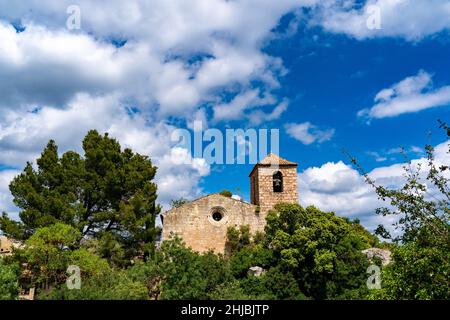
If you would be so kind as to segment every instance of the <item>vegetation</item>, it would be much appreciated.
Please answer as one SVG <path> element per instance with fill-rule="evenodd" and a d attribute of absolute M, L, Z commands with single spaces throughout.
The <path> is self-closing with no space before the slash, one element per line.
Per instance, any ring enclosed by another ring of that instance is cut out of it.
<path fill-rule="evenodd" d="M 40 229 L 61 223 L 74 227 L 79 233 L 78 242 L 86 238 L 95 239 L 101 256 L 126 265 L 131 258 L 140 254 L 148 255 L 154 251 L 154 241 L 158 231 L 155 227 L 155 219 L 160 209 L 156 204 L 156 186 L 152 181 L 156 173 L 156 169 L 147 157 L 134 153 L 129 148 L 122 151 L 118 142 L 107 135 L 101 136 L 95 131 L 89 131 L 83 142 L 84 157 L 70 150 L 59 157 L 57 144 L 51 140 L 37 161 L 37 170 L 29 162 L 22 173 L 11 182 L 10 187 L 14 202 L 21 210 L 20 215 L 21 222 L 15 222 L 4 213 L 0 219 L 0 228 L 7 236 L 21 240 L 27 240 Z"/>
<path fill-rule="evenodd" d="M 366 178 L 367 182 L 374 187 L 380 199 L 387 201 L 391 206 L 378 209 L 378 213 L 384 216 L 394 216 L 398 218 L 398 222 L 393 226 L 400 231 L 399 236 L 394 237 L 382 226 L 377 227 L 377 233 L 381 236 L 391 240 L 397 245 L 393 247 L 393 263 L 384 269 L 382 274 L 383 284 L 381 289 L 372 293 L 371 297 L 380 299 L 450 299 L 450 289 L 448 280 L 450 275 L 450 191 L 449 187 L 450 171 L 449 164 L 437 164 L 434 154 L 434 148 L 428 144 L 425 148 L 427 155 L 427 171 L 423 172 L 422 164 L 414 164 L 409 160 L 404 167 L 404 175 L 407 181 L 401 189 L 390 189 L 377 185 L 361 168 L 355 159 L 351 160 Z M 442 128 L 446 131 L 448 140 L 450 137 L 450 129 L 445 123 L 440 122 Z M 450 143 L 447 143 L 448 151 L 450 154 Z"/>
<path fill-rule="evenodd" d="M 184 198 L 179 198 L 181 199 L 177 199 L 171 200 L 170 204 L 172 208 L 178 208 L 189 202 L 188 200 Z"/>
<path fill-rule="evenodd" d="M 297 204 L 280 203 L 268 213 L 265 232 L 252 234 L 248 226 L 227 229 L 226 255 L 217 255 L 212 252 L 198 253 L 185 246 L 179 237 L 165 242 L 155 251 L 155 218 L 159 211 L 156 201 L 156 185 L 152 183 L 156 170 L 149 159 L 127 149 L 123 151 L 115 140 L 91 130 L 83 141 L 84 157 L 70 151 L 59 157 L 56 144 L 50 141 L 37 162 L 37 170 L 29 163 L 23 173 L 14 179 L 10 187 L 15 203 L 22 209 L 19 222 L 12 221 L 5 213 L 0 219 L 0 229 L 9 236 L 23 240 L 25 245 L 8 257 L 0 258 L 0 299 L 16 299 L 20 288 L 36 287 L 38 299 L 90 300 L 95 299 L 119 300 L 168 299 L 449 299 L 449 276 L 450 266 L 448 165 L 436 163 L 433 148 L 427 146 L 429 170 L 426 175 L 410 163 L 405 166 L 406 184 L 399 190 L 387 189 L 378 185 L 353 161 L 388 206 L 377 210 L 379 214 L 396 216 L 400 236 L 392 237 L 386 229 L 379 227 L 377 233 L 389 239 L 391 243 L 382 243 L 356 220 L 349 220 L 311 206 L 304 208 Z M 382 289 L 371 290 L 367 288 L 367 268 L 371 263 L 361 251 L 372 247 L 387 248 L 392 251 L 393 263 L 381 268 Z M 80 267 L 81 289 L 69 289 L 67 268 L 72 265 Z M 181 205 L 184 199 L 171 202 L 173 206 Z M 450 138 L 450 130 L 444 126 Z"/>
<path fill-rule="evenodd" d="M 227 190 L 223 190 L 218 194 L 222 194 L 220 195 L 231 198 L 233 194 L 231 191 Z"/>
<path fill-rule="evenodd" d="M 18 281 L 19 269 L 16 263 L 11 263 L 9 264 L 1 258 L 0 259 L 0 300 L 13 300 L 17 299 L 18 295 Z"/>

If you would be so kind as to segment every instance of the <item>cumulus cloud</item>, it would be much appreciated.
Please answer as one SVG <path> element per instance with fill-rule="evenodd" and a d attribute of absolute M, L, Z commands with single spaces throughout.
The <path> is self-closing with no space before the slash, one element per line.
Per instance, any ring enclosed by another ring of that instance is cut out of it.
<path fill-rule="evenodd" d="M 271 90 L 279 88 L 278 78 L 286 72 L 280 59 L 261 51 L 266 41 L 272 37 L 272 31 L 282 16 L 296 8 L 314 3 L 310 0 L 248 1 L 197 0 L 193 1 L 109 1 L 107 11 L 103 2 L 81 0 L 76 3 L 81 9 L 81 30 L 66 29 L 67 9 L 74 1 L 0 1 L 0 141 L 0 165 L 6 165 L 21 169 L 25 163 L 36 158 L 49 139 L 55 139 L 63 152 L 69 150 L 81 151 L 81 140 L 89 129 L 108 132 L 123 145 L 150 156 L 159 168 L 156 179 L 159 185 L 159 201 L 166 205 L 173 198 L 198 196 L 202 191 L 200 185 L 202 178 L 209 174 L 209 166 L 200 159 L 193 159 L 179 163 L 177 159 L 189 157 L 188 152 L 173 147 L 169 138 L 173 127 L 168 123 L 174 117 L 185 121 L 189 128 L 194 120 L 202 120 L 207 127 L 209 114 L 207 108 L 225 104 L 224 96 L 240 96 L 257 91 L 260 99 L 255 97 L 250 111 L 255 122 L 278 118 L 287 106 L 283 99 L 273 94 Z M 12 177 L 11 172 L 1 171 L 2 176 L 0 193 L 3 207 L 11 211 L 9 192 L 6 187 Z M 272 111 L 259 113 L 258 107 L 274 106 Z M 18 23 L 24 28 L 16 30 Z"/>
<path fill-rule="evenodd" d="M 15 175 L 16 176 L 19 172 L 16 170 L 3 170 L 5 171 L 0 171 L 0 214 L 3 212 L 13 213 L 14 214 L 17 210 L 17 208 L 13 205 L 12 196 L 9 191 L 9 184 Z"/>
<path fill-rule="evenodd" d="M 385 149 L 381 151 L 368 151 L 365 153 L 375 159 L 376 162 L 383 162 L 389 160 L 396 160 L 398 155 L 404 157 L 404 155 L 409 156 L 415 157 L 423 155 L 425 153 L 423 149 L 419 147 L 415 146 L 411 146 L 406 148 L 402 147 L 397 147 L 393 148 Z"/>
<path fill-rule="evenodd" d="M 255 110 L 256 107 L 261 106 L 270 106 L 277 103 L 277 99 L 273 96 L 269 94 L 262 94 L 259 89 L 254 89 L 243 92 L 233 98 L 230 102 L 218 104 L 213 107 L 215 122 L 219 121 L 240 120 L 249 119 L 251 123 L 257 125 L 265 121 L 277 120 L 288 107 L 288 101 L 286 99 L 274 107 L 271 111 L 267 112 L 260 110 Z"/>
<path fill-rule="evenodd" d="M 79 92 L 84 92 L 94 94 L 108 93 L 126 84 L 124 80 L 130 75 L 133 61 L 138 56 L 130 57 L 126 54 L 117 55 L 117 50 L 111 45 L 101 44 L 86 35 L 78 35 L 57 31 L 51 31 L 43 27 L 30 25 L 25 32 L 17 33 L 12 26 L 0 21 L 0 78 L 0 94 L 2 98 L 0 104 L 2 108 L 14 108 L 47 105 L 63 107 Z"/>
<path fill-rule="evenodd" d="M 190 1 L 188 5 L 183 1 L 110 1 L 106 11 L 102 2 L 77 1 L 81 11 L 81 30 L 73 32 L 66 29 L 67 9 L 72 1 L 18 1 L 13 3 L 0 1 L 0 38 L 0 77 L 10 81 L 0 81 L 0 91 L 4 96 L 2 104 L 11 106 L 44 104 L 63 107 L 79 92 L 98 94 L 118 92 L 127 97 L 133 97 L 143 106 L 157 109 L 161 116 L 177 116 L 187 118 L 208 103 L 220 104 L 225 91 L 235 94 L 256 89 L 254 82 L 264 84 L 260 88 L 263 95 L 270 95 L 271 90 L 278 87 L 278 77 L 285 72 L 281 60 L 263 53 L 261 49 L 282 16 L 296 8 L 316 2 L 311 0 L 251 1 Z M 18 32 L 10 25 L 10 21 L 21 21 L 25 28 L 24 32 Z M 121 48 L 115 48 L 113 39 L 125 44 Z"/>
<path fill-rule="evenodd" d="M 1 163 L 22 168 L 26 161 L 32 161 L 38 156 L 50 138 L 55 139 L 62 153 L 71 149 L 81 152 L 81 141 L 89 129 L 97 129 L 100 133 L 107 132 L 113 137 L 118 139 L 123 147 L 129 147 L 139 153 L 149 155 L 158 167 L 156 181 L 159 187 L 159 202 L 166 206 L 173 199 L 181 197 L 196 197 L 202 190 L 197 186 L 201 178 L 209 174 L 209 167 L 203 159 L 185 159 L 181 162 L 177 161 L 182 157 L 190 157 L 186 149 L 175 148 L 175 143 L 170 140 L 171 134 L 175 128 L 162 121 L 154 121 L 151 126 L 147 125 L 148 119 L 139 114 L 129 115 L 124 105 L 113 96 L 101 97 L 93 97 L 83 94 L 78 96 L 63 110 L 51 107 L 45 107 L 33 113 L 10 112 L 8 116 L 8 124 L 0 124 L 0 149 L 2 150 Z M 10 199 L 7 185 L 17 171 L 0 171 L 2 175 L 0 194 L 0 198 L 6 209 L 10 208 L 8 204 Z M 172 188 L 175 183 L 178 188 Z"/>
<path fill-rule="evenodd" d="M 414 76 L 408 77 L 386 89 L 381 90 L 374 98 L 375 105 L 369 109 L 363 109 L 358 112 L 358 116 L 370 118 L 378 118 L 394 117 L 406 113 L 418 112 L 426 109 L 448 105 L 450 104 L 450 85 L 437 88 L 433 88 L 432 81 L 432 75 L 421 69 L 418 74 Z"/>
<path fill-rule="evenodd" d="M 66 29 L 67 7 L 75 3 L 70 0 L 53 1 L 47 0 L 0 0 L 0 164 L 22 168 L 25 162 L 36 158 L 49 139 L 55 138 L 62 152 L 73 149 L 80 152 L 80 142 L 89 128 L 108 132 L 123 144 L 150 156 L 159 167 L 157 181 L 160 185 L 160 199 L 164 204 L 173 198 L 195 196 L 202 192 L 200 185 L 202 178 L 209 174 L 209 166 L 195 158 L 187 164 L 177 164 L 175 159 L 189 156 L 182 150 L 173 148 L 169 139 L 172 128 L 167 119 L 178 118 L 186 121 L 186 127 L 198 118 L 207 124 L 212 113 L 216 121 L 228 121 L 240 117 L 256 124 L 278 119 L 288 107 L 288 101 L 274 93 L 280 86 L 279 80 L 286 72 L 282 60 L 264 52 L 263 47 L 274 35 L 273 30 L 284 15 L 302 7 L 314 8 L 317 4 L 333 13 L 341 14 L 332 6 L 324 6 L 321 0 L 251 0 L 247 1 L 199 0 L 188 1 L 178 0 L 129 1 L 109 0 L 107 10 L 103 1 L 76 0 L 81 10 L 81 30 L 70 31 Z M 293 135 L 306 144 L 327 141 L 334 133 L 333 129 L 323 130 L 307 123 L 292 126 Z M 440 12 L 429 19 L 430 27 L 420 18 L 412 38 L 446 29 L 445 24 L 440 22 L 448 7 L 440 5 L 422 9 L 440 8 Z M 0 171 L 0 200 L 6 210 L 15 210 L 7 202 L 11 200 L 6 186 L 14 172 Z M 331 22 L 316 15 L 317 20 L 328 30 L 340 32 Z M 24 30 L 18 31 L 12 26 L 12 22 L 21 24 Z M 348 7 L 343 9 L 357 16 L 358 12 Z M 399 35 L 410 39 L 409 34 L 400 31 Z M 176 182 L 178 188 L 169 188 Z M 231 101 L 223 97 L 234 97 Z"/>
<path fill-rule="evenodd" d="M 388 160 L 388 158 L 379 154 L 378 152 L 370 151 L 366 152 L 368 155 L 374 158 L 376 162 L 383 162 L 387 160 Z"/>
<path fill-rule="evenodd" d="M 380 37 L 398 37 L 403 38 L 409 41 L 418 41 L 428 36 L 441 32 L 450 30 L 450 3 L 446 0 L 369 0 L 361 4 L 361 1 L 352 0 L 344 1 L 327 0 L 322 2 L 314 14 L 312 23 L 322 26 L 325 30 L 336 33 L 343 33 L 360 40 L 364 39 Z M 380 23 L 379 28 L 375 28 L 374 19 L 378 18 L 379 12 Z"/>
<path fill-rule="evenodd" d="M 270 112 L 266 112 L 259 110 L 257 110 L 249 114 L 248 117 L 250 121 L 251 124 L 258 125 L 264 122 L 271 121 L 275 120 L 280 118 L 283 113 L 288 109 L 289 103 L 287 99 L 286 99 L 280 103 L 274 108 Z"/>
<path fill-rule="evenodd" d="M 321 129 L 314 125 L 309 122 L 305 122 L 303 123 L 289 123 L 285 125 L 285 129 L 289 136 L 301 142 L 306 145 L 309 145 L 315 142 L 320 143 L 331 140 L 334 135 L 335 131 L 334 129 Z"/>
<path fill-rule="evenodd" d="M 366 183 L 363 176 L 351 166 L 341 162 L 328 162 L 319 167 L 314 167 L 308 168 L 298 175 L 300 203 L 305 206 L 314 205 L 323 210 L 328 211 L 333 211 L 342 216 L 353 218 L 359 218 L 363 224 L 371 230 L 374 230 L 378 224 L 384 224 L 389 227 L 395 221 L 395 217 L 382 217 L 375 214 L 375 208 L 388 206 L 388 204 L 378 199 L 378 198 L 372 187 Z M 377 167 L 367 174 L 380 185 L 391 188 L 398 188 L 402 186 L 405 181 L 404 172 L 404 163 L 393 164 L 395 165 Z M 450 163 L 450 155 L 448 152 L 448 146 L 449 140 L 435 147 L 436 166 L 438 166 Z M 426 178 L 427 159 L 423 158 L 419 158 L 411 161 L 411 168 L 416 169 L 421 165 L 422 171 L 422 178 Z M 429 192 L 434 198 L 436 190 L 429 184 Z M 450 178 L 448 173 L 446 178 Z"/>
<path fill-rule="evenodd" d="M 19 33 L 10 25 L 0 22 L 0 50 L 0 91 L 2 108 L 21 108 L 25 109 L 41 105 L 47 105 L 63 108 L 80 92 L 98 95 L 117 93 L 125 97 L 132 97 L 142 106 L 152 110 L 157 109 L 162 116 L 172 115 L 186 117 L 204 103 L 217 100 L 212 91 L 232 85 L 245 86 L 252 80 L 266 81 L 268 90 L 277 84 L 276 75 L 281 65 L 274 67 L 276 59 L 261 53 L 257 47 L 251 49 L 235 48 L 219 43 L 212 46 L 209 51 L 212 57 L 193 64 L 188 64 L 182 59 L 163 60 L 168 52 L 157 52 L 151 43 L 143 42 L 131 42 L 120 49 L 111 44 L 96 40 L 88 35 L 69 33 L 65 30 L 50 30 L 41 26 L 29 25 L 25 31 Z"/>

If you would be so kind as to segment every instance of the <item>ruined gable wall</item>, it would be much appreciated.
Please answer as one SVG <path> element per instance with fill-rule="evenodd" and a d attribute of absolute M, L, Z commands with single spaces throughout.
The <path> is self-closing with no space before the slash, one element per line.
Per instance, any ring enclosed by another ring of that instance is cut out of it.
<path fill-rule="evenodd" d="M 228 198 L 217 194 L 213 194 L 186 204 L 181 207 L 170 210 L 164 214 L 163 229 L 163 240 L 170 240 L 171 233 L 180 236 L 187 246 L 196 251 L 203 252 L 211 249 L 217 253 L 224 253 L 225 249 L 227 227 L 231 226 L 238 227 L 242 225 L 249 225 L 252 233 L 264 230 L 265 218 L 255 212 L 256 206 L 240 201 Z M 216 208 L 223 208 L 223 217 L 221 221 L 214 221 L 212 215 Z"/>
<path fill-rule="evenodd" d="M 296 167 L 280 167 L 279 169 L 275 169 L 268 167 L 258 167 L 256 173 L 258 177 L 258 194 L 259 200 L 258 202 L 261 209 L 261 212 L 265 217 L 270 209 L 274 207 L 278 203 L 283 202 L 294 203 L 298 203 L 297 174 Z M 273 192 L 273 174 L 277 171 L 281 171 L 283 176 L 283 192 L 279 193 Z"/>

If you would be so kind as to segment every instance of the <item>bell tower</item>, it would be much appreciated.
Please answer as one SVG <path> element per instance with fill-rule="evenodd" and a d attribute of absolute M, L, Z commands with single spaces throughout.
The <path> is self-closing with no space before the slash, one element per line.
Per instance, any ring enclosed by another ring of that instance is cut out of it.
<path fill-rule="evenodd" d="M 278 203 L 283 202 L 294 203 L 298 203 L 297 174 L 297 163 L 291 162 L 280 157 L 272 153 L 270 153 L 260 162 L 255 165 L 249 176 L 251 189 L 250 191 L 251 197 L 251 203 L 260 207 L 260 212 L 265 215 L 272 208 Z"/>

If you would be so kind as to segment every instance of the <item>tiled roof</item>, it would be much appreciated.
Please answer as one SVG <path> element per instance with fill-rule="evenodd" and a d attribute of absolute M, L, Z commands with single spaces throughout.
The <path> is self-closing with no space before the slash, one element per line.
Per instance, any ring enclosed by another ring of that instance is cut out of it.
<path fill-rule="evenodd" d="M 283 165 L 297 165 L 297 163 L 292 162 L 282 158 L 277 155 L 273 153 L 269 153 L 265 158 L 258 163 L 258 164 L 265 165 L 270 165 L 274 164 Z"/>
<path fill-rule="evenodd" d="M 295 166 L 299 165 L 297 163 L 286 160 L 273 153 L 269 153 L 266 157 L 254 166 L 252 170 L 248 176 L 252 176 L 253 173 L 258 166 L 269 166 L 273 165 L 278 166 Z"/>

